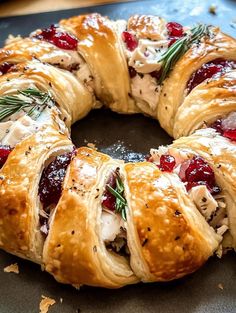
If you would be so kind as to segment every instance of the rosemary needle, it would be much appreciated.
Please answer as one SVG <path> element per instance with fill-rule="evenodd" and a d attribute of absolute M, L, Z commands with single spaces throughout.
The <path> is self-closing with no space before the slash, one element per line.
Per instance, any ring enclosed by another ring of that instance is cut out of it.
<path fill-rule="evenodd" d="M 204 36 L 209 36 L 209 26 L 204 24 L 199 24 L 191 29 L 189 33 L 188 33 L 183 37 L 177 40 L 174 44 L 170 46 L 166 52 L 164 53 L 159 61 L 162 61 L 161 74 L 161 75 L 158 82 L 160 85 L 165 79 L 173 68 L 174 66 L 177 62 L 191 46 L 193 44 L 199 42 L 200 39 Z"/>
<path fill-rule="evenodd" d="M 115 212 L 118 213 L 120 213 L 123 219 L 126 220 L 127 217 L 126 214 L 127 201 L 126 200 L 123 196 L 124 188 L 123 184 L 119 176 L 117 176 L 116 181 L 116 189 L 113 188 L 109 185 L 107 185 L 107 188 L 110 193 L 116 198 L 116 208 Z"/>
<path fill-rule="evenodd" d="M 22 90 L 18 90 L 17 93 L 18 94 L 1 96 L 0 99 L 0 122 L 14 114 L 20 111 L 24 111 L 28 109 L 30 110 L 26 111 L 27 115 L 31 116 L 35 114 L 39 108 L 42 108 L 42 110 L 47 106 L 49 101 L 53 101 L 49 93 L 50 92 L 43 92 L 35 88 L 27 88 L 29 89 Z M 40 114 L 40 112 L 37 113 Z"/>

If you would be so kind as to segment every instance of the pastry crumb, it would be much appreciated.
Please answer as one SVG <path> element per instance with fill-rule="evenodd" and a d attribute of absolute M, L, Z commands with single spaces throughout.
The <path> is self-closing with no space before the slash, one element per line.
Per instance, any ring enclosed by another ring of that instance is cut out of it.
<path fill-rule="evenodd" d="M 40 313 L 47 313 L 49 309 L 49 307 L 55 304 L 57 302 L 54 299 L 47 297 L 43 295 L 42 296 L 42 300 L 40 302 L 40 307 L 39 305 Z"/>
<path fill-rule="evenodd" d="M 4 269 L 4 272 L 8 273 L 12 273 L 19 274 L 19 267 L 17 263 L 13 264 L 12 264 L 8 266 L 7 265 Z"/>
<path fill-rule="evenodd" d="M 217 6 L 213 4 L 209 6 L 208 11 L 210 14 L 215 15 L 217 14 Z"/>
<path fill-rule="evenodd" d="M 94 143 L 87 143 L 87 146 L 92 149 L 97 150 L 97 148 Z"/>
<path fill-rule="evenodd" d="M 218 287 L 220 290 L 224 290 L 224 287 L 222 283 L 220 283 L 219 282 Z"/>

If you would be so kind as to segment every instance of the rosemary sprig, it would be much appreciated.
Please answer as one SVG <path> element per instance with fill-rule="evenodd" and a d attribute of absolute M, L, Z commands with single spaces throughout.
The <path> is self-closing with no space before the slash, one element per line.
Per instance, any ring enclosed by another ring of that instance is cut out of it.
<path fill-rule="evenodd" d="M 174 66 L 177 62 L 185 53 L 191 46 L 193 44 L 199 42 L 200 39 L 204 36 L 209 36 L 210 30 L 208 25 L 203 24 L 199 24 L 191 29 L 185 36 L 177 40 L 174 44 L 170 46 L 166 52 L 164 53 L 159 61 L 160 63 L 162 60 L 161 75 L 158 82 L 160 85 L 165 79 L 173 68 Z"/>
<path fill-rule="evenodd" d="M 125 220 L 127 219 L 126 212 L 127 202 L 125 198 L 123 196 L 124 190 L 124 186 L 119 176 L 117 176 L 116 181 L 116 189 L 113 188 L 109 185 L 107 185 L 107 189 L 112 195 L 116 197 L 116 203 L 115 207 L 116 207 L 115 213 L 117 213 L 121 214 L 121 217 Z"/>
<path fill-rule="evenodd" d="M 49 92 L 43 92 L 35 88 L 28 88 L 24 90 L 18 90 L 16 94 L 12 95 L 0 96 L 0 122 L 5 119 L 14 114 L 20 111 L 25 111 L 26 115 L 33 116 L 36 112 L 36 119 L 40 115 L 41 111 L 47 106 L 49 101 L 53 101 L 53 100 Z"/>

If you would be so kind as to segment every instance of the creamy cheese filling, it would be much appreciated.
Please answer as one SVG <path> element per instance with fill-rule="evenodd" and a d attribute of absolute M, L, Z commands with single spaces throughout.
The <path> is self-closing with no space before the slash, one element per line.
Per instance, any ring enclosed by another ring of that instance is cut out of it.
<path fill-rule="evenodd" d="M 139 108 L 147 114 L 152 115 L 155 111 L 159 100 L 160 92 L 161 87 L 159 86 L 156 78 L 149 74 L 155 71 L 159 71 L 161 67 L 161 55 L 168 49 L 168 45 L 167 30 L 165 26 L 160 29 L 160 36 L 161 40 L 154 41 L 149 39 L 137 38 L 137 47 L 132 51 L 129 50 L 126 45 L 122 38 L 122 33 L 127 30 L 127 22 L 122 20 L 120 20 L 116 22 L 115 21 L 114 26 L 118 35 L 121 40 L 128 67 L 133 68 L 137 73 L 135 76 L 130 78 L 131 84 L 131 94 L 136 101 Z M 135 37 L 136 33 L 131 30 L 127 31 Z"/>
<path fill-rule="evenodd" d="M 159 100 L 161 88 L 160 85 L 157 85 L 156 79 L 152 77 L 148 74 L 138 74 L 133 78 L 131 80 L 131 91 L 132 95 L 136 100 L 138 103 L 139 107 L 140 107 L 144 106 L 143 108 L 142 108 L 145 113 L 149 113 L 146 109 L 145 111 L 145 105 L 148 103 L 149 107 L 151 111 L 155 111 L 157 104 Z"/>
<path fill-rule="evenodd" d="M 138 42 L 138 46 L 133 52 L 127 51 L 127 49 L 126 48 L 128 59 L 128 65 L 132 67 L 139 73 L 147 74 L 152 72 L 155 71 L 159 71 L 161 68 L 161 63 L 162 65 L 161 59 L 162 55 L 167 51 L 169 42 L 167 39 L 163 40 L 156 41 L 152 41 L 148 39 L 140 39 Z"/>

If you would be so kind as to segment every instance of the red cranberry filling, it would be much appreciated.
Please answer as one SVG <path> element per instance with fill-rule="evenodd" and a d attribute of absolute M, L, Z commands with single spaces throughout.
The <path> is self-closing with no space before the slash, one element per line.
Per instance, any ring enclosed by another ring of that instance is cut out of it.
<path fill-rule="evenodd" d="M 216 185 L 215 176 L 213 171 L 209 164 L 199 156 L 195 156 L 190 160 L 188 160 L 182 163 L 179 174 L 179 176 L 183 182 L 187 182 L 186 188 L 187 190 L 188 191 L 195 186 L 202 185 L 206 185 L 209 190 L 212 194 L 215 194 L 220 192 L 220 188 Z"/>
<path fill-rule="evenodd" d="M 155 78 L 158 82 L 161 76 L 162 72 L 161 70 L 160 70 L 158 71 L 154 71 L 150 73 L 151 77 Z"/>
<path fill-rule="evenodd" d="M 214 76 L 215 74 L 219 73 L 223 73 L 228 70 L 231 69 L 236 68 L 236 64 L 235 61 L 231 61 L 220 59 L 216 59 L 212 61 L 202 65 L 196 72 L 194 72 L 188 82 L 187 87 L 188 93 L 194 88 L 205 80 L 210 78 Z"/>
<path fill-rule="evenodd" d="M 0 168 L 2 168 L 6 161 L 9 155 L 13 149 L 10 146 L 6 145 L 0 145 Z"/>
<path fill-rule="evenodd" d="M 6 62 L 5 62 L 1 64 L 0 67 L 0 74 L 4 75 L 5 74 L 11 69 L 12 66 L 13 68 L 14 64 Z"/>
<path fill-rule="evenodd" d="M 122 34 L 122 38 L 126 45 L 128 50 L 130 51 L 134 51 L 137 47 L 138 46 L 138 42 L 134 35 L 133 35 L 127 31 L 124 31 Z"/>
<path fill-rule="evenodd" d="M 228 129 L 230 130 L 226 130 L 223 132 L 223 136 L 233 141 L 236 141 L 236 129 Z"/>
<path fill-rule="evenodd" d="M 174 22 L 168 22 L 166 26 L 168 31 L 169 39 L 169 47 L 177 40 L 182 37 L 183 37 L 184 33 L 183 26 L 181 24 Z"/>
<path fill-rule="evenodd" d="M 212 124 L 210 125 L 211 126 L 209 127 L 214 129 L 222 135 L 223 135 L 223 131 L 224 133 L 222 126 L 222 120 L 219 119 L 217 120 Z"/>
<path fill-rule="evenodd" d="M 223 136 L 233 141 L 236 141 L 236 130 L 234 127 L 233 129 L 229 128 L 226 129 L 222 124 L 222 120 L 220 119 L 219 119 L 214 122 L 214 123 L 209 126 L 214 129 L 218 132 Z"/>
<path fill-rule="evenodd" d="M 77 48 L 78 40 L 73 36 L 65 32 L 62 32 L 58 30 L 55 26 L 56 25 L 51 25 L 50 27 L 42 30 L 41 33 L 37 34 L 35 37 L 41 40 L 44 40 L 49 42 L 62 49 L 69 50 L 76 50 Z"/>
<path fill-rule="evenodd" d="M 130 78 L 134 78 L 137 74 L 136 70 L 132 67 L 131 66 L 127 69 L 129 70 L 129 74 Z"/>
<path fill-rule="evenodd" d="M 163 171 L 172 172 L 176 164 L 175 158 L 173 156 L 169 155 L 162 155 L 160 158 L 160 165 L 158 166 L 161 171 Z"/>
<path fill-rule="evenodd" d="M 73 153 L 74 152 L 70 152 L 56 157 L 43 171 L 39 185 L 39 189 L 38 193 L 39 193 L 40 200 L 43 205 L 45 212 L 49 206 L 53 204 L 56 205 L 58 202 L 61 195 L 62 189 L 62 185 L 66 172 L 67 168 L 70 163 Z"/>
<path fill-rule="evenodd" d="M 102 206 L 107 209 L 113 211 L 115 211 L 116 207 L 116 197 L 112 194 L 111 193 L 107 187 L 106 188 L 103 194 Z M 106 184 L 107 185 L 108 185 L 114 189 L 116 189 L 116 174 L 115 172 L 111 174 Z"/>

